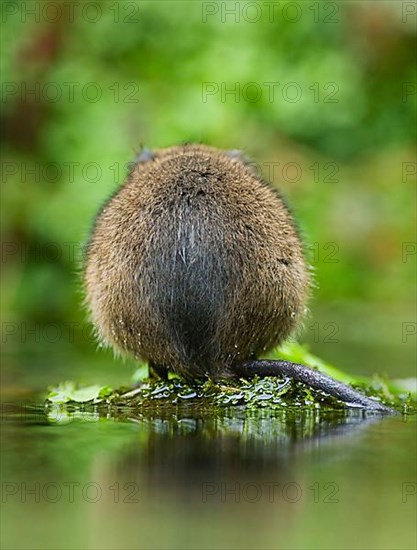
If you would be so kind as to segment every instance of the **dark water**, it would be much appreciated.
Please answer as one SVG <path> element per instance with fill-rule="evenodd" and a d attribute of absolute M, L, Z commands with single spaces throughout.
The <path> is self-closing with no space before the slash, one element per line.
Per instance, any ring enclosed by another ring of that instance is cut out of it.
<path fill-rule="evenodd" d="M 1 548 L 107 549 L 154 548 L 228 548 L 407 549 L 416 547 L 416 418 L 367 416 L 360 412 L 280 412 L 267 410 L 251 412 L 236 408 L 214 416 L 191 409 L 157 410 L 153 413 L 122 411 L 114 418 L 105 418 L 97 413 L 45 414 L 42 407 L 4 406 L 2 422 L 2 487 Z"/>

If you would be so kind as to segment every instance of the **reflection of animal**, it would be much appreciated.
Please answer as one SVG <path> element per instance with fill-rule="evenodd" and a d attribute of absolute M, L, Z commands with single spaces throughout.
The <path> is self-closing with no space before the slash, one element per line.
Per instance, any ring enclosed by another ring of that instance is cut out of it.
<path fill-rule="evenodd" d="M 88 249 L 85 282 L 87 298 L 92 318 L 101 339 L 116 349 L 147 360 L 157 375 L 166 376 L 168 369 L 190 380 L 210 377 L 215 379 L 252 372 L 263 375 L 257 357 L 282 341 L 295 329 L 305 310 L 309 281 L 301 243 L 291 214 L 278 194 L 270 187 L 234 152 L 227 153 L 202 145 L 184 145 L 142 154 L 133 166 L 125 183 L 107 203 L 97 217 Z M 272 362 L 277 367 L 268 368 L 268 374 L 282 375 L 284 362 Z M 244 370 L 245 361 L 249 361 L 251 369 Z"/>

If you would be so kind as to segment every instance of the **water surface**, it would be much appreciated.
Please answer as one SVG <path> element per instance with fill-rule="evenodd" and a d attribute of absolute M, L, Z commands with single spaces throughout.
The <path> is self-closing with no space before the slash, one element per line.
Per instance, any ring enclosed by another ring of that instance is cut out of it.
<path fill-rule="evenodd" d="M 191 407 L 158 409 L 153 412 L 123 411 L 109 418 L 94 412 L 47 415 L 42 405 L 23 406 L 3 405 L 2 426 L 2 487 L 1 548 L 94 549 L 167 548 L 171 549 L 202 548 L 274 548 L 361 549 L 366 548 L 407 549 L 416 547 L 416 417 L 365 415 L 361 412 L 249 411 L 235 407 L 213 415 Z"/>

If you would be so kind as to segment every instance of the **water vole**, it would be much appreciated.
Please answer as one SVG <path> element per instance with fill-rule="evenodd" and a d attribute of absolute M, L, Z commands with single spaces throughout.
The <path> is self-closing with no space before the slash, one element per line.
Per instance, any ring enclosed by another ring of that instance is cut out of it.
<path fill-rule="evenodd" d="M 134 164 L 126 181 L 105 205 L 97 216 L 88 248 L 85 279 L 87 301 L 100 339 L 120 351 L 145 360 L 158 375 L 165 376 L 169 369 L 189 380 L 236 376 L 289 374 L 295 378 L 347 401 L 378 409 L 378 403 L 311 369 L 283 361 L 257 361 L 258 357 L 287 338 L 297 326 L 305 312 L 310 280 L 301 242 L 292 216 L 282 199 L 275 190 L 259 178 L 255 171 L 235 152 L 225 152 L 203 145 L 185 145 L 143 153 Z"/>

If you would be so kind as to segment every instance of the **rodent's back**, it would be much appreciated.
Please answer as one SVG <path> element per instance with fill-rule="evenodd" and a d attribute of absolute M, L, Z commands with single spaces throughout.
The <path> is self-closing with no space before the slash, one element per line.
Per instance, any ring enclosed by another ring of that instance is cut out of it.
<path fill-rule="evenodd" d="M 98 216 L 88 249 L 85 277 L 87 298 L 92 318 L 102 339 L 120 351 L 127 352 L 190 378 L 207 375 L 217 377 L 233 370 L 233 363 L 256 356 L 282 341 L 294 329 L 303 313 L 308 290 L 308 275 L 303 256 L 302 246 L 291 216 L 280 198 L 242 161 L 213 148 L 189 145 L 156 151 L 153 158 L 136 164 L 123 186 L 108 202 Z"/>

